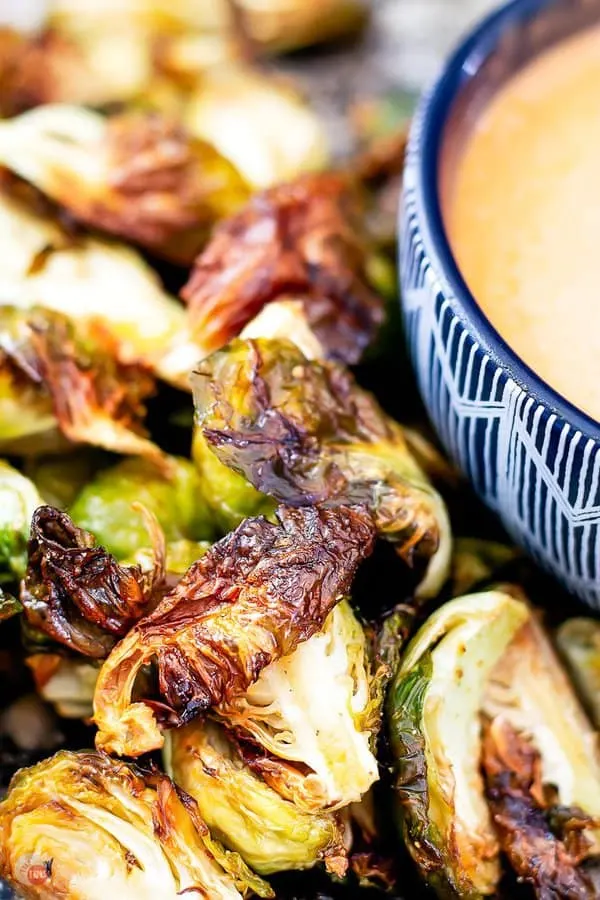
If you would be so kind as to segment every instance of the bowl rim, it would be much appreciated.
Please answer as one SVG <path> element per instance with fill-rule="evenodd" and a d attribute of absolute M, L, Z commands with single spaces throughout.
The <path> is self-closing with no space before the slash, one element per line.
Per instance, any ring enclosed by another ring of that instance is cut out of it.
<path fill-rule="evenodd" d="M 537 13 L 554 4 L 557 0 L 511 0 L 490 13 L 470 30 L 448 59 L 433 86 L 422 98 L 415 119 L 418 123 L 416 140 L 415 187 L 419 198 L 419 226 L 426 238 L 426 252 L 436 272 L 442 275 L 458 305 L 462 308 L 480 346 L 518 384 L 530 395 L 584 435 L 600 443 L 600 423 L 564 397 L 523 361 L 496 329 L 478 304 L 463 278 L 451 248 L 442 216 L 440 195 L 439 160 L 446 123 L 458 93 L 477 73 L 510 25 L 533 18 Z"/>

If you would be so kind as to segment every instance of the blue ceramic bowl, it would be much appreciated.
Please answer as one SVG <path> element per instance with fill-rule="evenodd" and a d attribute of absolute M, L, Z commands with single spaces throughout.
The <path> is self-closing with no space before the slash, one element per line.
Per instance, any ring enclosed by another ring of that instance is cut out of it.
<path fill-rule="evenodd" d="M 454 53 L 431 92 L 422 99 L 414 120 L 407 157 L 400 225 L 401 241 L 400 260 L 404 316 L 408 342 L 424 401 L 444 445 L 469 477 L 481 498 L 499 515 L 510 534 L 569 589 L 596 609 L 600 609 L 600 424 L 573 406 L 532 371 L 501 338 L 474 300 L 457 267 L 444 228 L 441 211 L 442 193 L 451 188 L 455 164 L 473 120 L 497 90 L 520 68 L 556 42 L 600 20 L 600 0 L 514 0 L 487 18 Z"/>

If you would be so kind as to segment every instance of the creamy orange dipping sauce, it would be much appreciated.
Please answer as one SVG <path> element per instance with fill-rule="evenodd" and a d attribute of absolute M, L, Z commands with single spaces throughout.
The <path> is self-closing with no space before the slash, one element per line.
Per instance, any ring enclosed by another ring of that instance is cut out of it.
<path fill-rule="evenodd" d="M 444 215 L 454 254 L 470 290 L 494 326 L 525 362 L 573 404 L 600 420 L 600 27 L 565 41 L 528 66 L 503 88 L 483 113 L 467 143 Z"/>

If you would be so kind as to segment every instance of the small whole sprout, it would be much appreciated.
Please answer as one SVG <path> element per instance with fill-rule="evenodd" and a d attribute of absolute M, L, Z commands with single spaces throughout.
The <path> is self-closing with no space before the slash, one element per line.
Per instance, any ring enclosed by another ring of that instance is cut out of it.
<path fill-rule="evenodd" d="M 237 854 L 228 853 L 211 836 L 191 798 L 178 790 L 169 778 L 156 770 L 145 772 L 99 753 L 62 751 L 34 767 L 19 771 L 12 781 L 6 799 L 0 803 L 0 876 L 29 900 L 61 897 L 67 900 L 94 900 L 101 895 L 125 900 L 155 896 L 165 900 L 175 900 L 186 893 L 197 893 L 215 900 L 238 900 L 251 890 L 263 897 L 273 896 L 270 887 L 248 869 Z"/>
<path fill-rule="evenodd" d="M 32 516 L 37 508 L 42 505 L 42 500 L 33 482 L 4 461 L 0 459 L 0 582 L 16 580 L 24 575 L 27 562 L 27 544 Z"/>
<path fill-rule="evenodd" d="M 417 592 L 423 597 L 437 594 L 447 575 L 451 551 L 451 533 L 445 505 L 409 451 L 402 428 L 385 414 L 371 395 L 359 388 L 348 371 L 335 363 L 307 359 L 292 342 L 279 340 L 235 340 L 206 359 L 192 377 L 198 426 L 209 449 L 237 475 L 243 475 L 257 490 L 281 502 L 295 505 L 361 503 L 371 510 L 379 535 L 395 545 L 401 558 L 425 571 Z"/>
<path fill-rule="evenodd" d="M 66 210 L 76 221 L 142 246 L 161 256 L 181 264 L 190 264 L 203 245 L 214 221 L 234 212 L 247 198 L 248 190 L 233 166 L 205 141 L 191 138 L 177 122 L 159 114 L 125 113 L 108 118 L 83 107 L 55 104 L 41 107 L 0 124 L 0 162 L 8 169 L 28 181 Z"/>
<path fill-rule="evenodd" d="M 359 563 L 372 551 L 374 532 L 370 517 L 362 508 L 296 509 L 280 507 L 275 525 L 262 518 L 248 519 L 209 549 L 150 614 L 138 622 L 114 649 L 102 667 L 96 689 L 93 714 L 98 727 L 97 746 L 115 754 L 135 756 L 163 746 L 161 725 L 180 726 L 247 691 L 269 664 L 290 653 L 322 628 L 328 615 L 348 589 Z M 135 699 L 136 680 L 149 664 L 156 663 L 160 703 L 144 704 L 142 694 Z"/>
<path fill-rule="evenodd" d="M 167 544 L 184 540 L 197 541 L 212 537 L 212 522 L 203 496 L 201 479 L 192 463 L 182 458 L 166 457 L 159 467 L 151 461 L 139 458 L 126 459 L 100 472 L 80 492 L 70 508 L 70 515 L 79 526 L 94 534 L 96 540 L 119 559 L 127 559 L 148 545 L 147 521 L 143 511 L 131 509 L 136 502 L 155 516 L 163 532 Z"/>
<path fill-rule="evenodd" d="M 187 100 L 184 117 L 185 124 L 190 133 L 209 143 L 230 161 L 253 189 L 260 189 L 294 178 L 303 173 L 325 168 L 329 156 L 325 134 L 318 118 L 291 84 L 239 60 L 208 68 L 203 74 L 196 89 Z"/>
<path fill-rule="evenodd" d="M 344 875 L 347 865 L 343 825 L 335 813 L 302 810 L 292 799 L 285 798 L 255 770 L 252 761 L 253 753 L 245 760 L 243 746 L 219 724 L 210 719 L 170 731 L 165 749 L 171 775 L 178 784 L 197 801 L 200 813 L 217 839 L 229 848 L 239 853 L 252 868 L 262 875 L 293 869 L 307 869 L 322 861 L 335 874 Z"/>

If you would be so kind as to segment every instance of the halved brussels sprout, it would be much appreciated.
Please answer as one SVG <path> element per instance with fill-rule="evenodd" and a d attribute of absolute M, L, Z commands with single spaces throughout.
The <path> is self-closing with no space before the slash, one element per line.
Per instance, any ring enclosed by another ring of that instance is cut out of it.
<path fill-rule="evenodd" d="M 268 665 L 244 694 L 227 699 L 216 707 L 216 714 L 237 734 L 247 738 L 261 749 L 254 763 L 255 768 L 270 785 L 301 808 L 313 812 L 324 809 L 338 809 L 358 801 L 379 777 L 377 763 L 373 752 L 381 714 L 381 692 L 369 660 L 366 635 L 345 599 L 329 615 L 322 629 L 297 647 L 294 652 Z"/>
<path fill-rule="evenodd" d="M 190 323 L 197 339 L 208 352 L 221 348 L 263 309 L 273 302 L 294 299 L 302 304 L 307 322 L 327 358 L 351 364 L 358 362 L 379 331 L 385 316 L 384 301 L 372 290 L 369 274 L 371 249 L 363 227 L 361 198 L 351 180 L 340 173 L 327 172 L 317 175 L 306 175 L 258 194 L 238 213 L 218 226 L 205 250 L 200 254 L 181 296 L 188 302 Z M 272 337 L 276 335 L 264 333 L 255 336 Z M 293 339 L 293 333 L 278 335 Z"/>
<path fill-rule="evenodd" d="M 261 518 L 248 519 L 209 550 L 147 617 L 138 622 L 114 650 L 101 669 L 94 702 L 94 718 L 99 729 L 97 747 L 122 755 L 138 756 L 163 745 L 162 725 L 181 725 L 223 703 L 231 703 L 257 680 L 262 670 L 281 657 L 286 656 L 321 629 L 329 613 L 348 590 L 359 563 L 373 550 L 374 530 L 370 518 L 362 508 L 297 509 L 279 507 L 276 525 Z M 136 679 L 152 663 L 156 664 L 160 702 L 143 703 L 143 692 L 135 698 Z"/>
<path fill-rule="evenodd" d="M 293 178 L 304 172 L 319 170 L 327 165 L 329 155 L 324 132 L 317 117 L 291 84 L 239 61 L 209 68 L 203 74 L 197 89 L 188 99 L 185 112 L 185 123 L 190 132 L 213 146 L 234 165 L 248 183 L 257 190 Z"/>
<path fill-rule="evenodd" d="M 143 363 L 168 380 L 187 387 L 187 374 L 202 352 L 190 345 L 187 336 L 185 311 L 177 301 L 164 292 L 156 275 L 137 252 L 124 245 L 81 234 L 74 236 L 65 232 L 57 220 L 33 208 L 30 199 L 0 189 L 0 243 L 3 249 L 0 259 L 0 277 L 3 287 L 0 311 L 6 305 L 28 310 L 39 307 L 64 315 L 79 328 L 84 327 L 87 333 L 95 333 L 99 343 L 111 338 L 114 353 L 122 363 Z M 0 382 L 0 406 L 5 388 Z"/>
<path fill-rule="evenodd" d="M 185 893 L 197 893 L 215 900 L 238 900 L 250 890 L 266 898 L 274 895 L 269 887 L 249 870 L 238 855 L 225 851 L 210 835 L 191 798 L 179 792 L 169 778 L 156 770 L 145 772 L 99 753 L 63 751 L 34 767 L 20 771 L 11 782 L 8 796 L 0 805 L 0 874 L 17 890 L 33 900 L 60 896 L 66 900 L 97 900 L 108 895 L 123 900 L 151 897 L 175 900 Z"/>
<path fill-rule="evenodd" d="M 32 673 L 37 691 L 44 701 L 53 705 L 58 715 L 65 718 L 88 719 L 93 715 L 93 696 L 99 669 L 98 665 L 91 662 L 68 658 L 50 653 L 39 653 L 26 657 L 26 662 Z"/>
<path fill-rule="evenodd" d="M 498 842 L 484 797 L 484 788 L 479 769 L 481 756 L 480 715 L 489 675 L 511 641 L 530 617 L 526 605 L 498 591 L 462 597 L 445 604 L 426 621 L 409 645 L 388 695 L 388 718 L 391 746 L 395 762 L 395 792 L 400 829 L 409 851 L 429 883 L 443 897 L 479 898 L 494 894 L 500 877 Z"/>
<path fill-rule="evenodd" d="M 9 453 L 37 453 L 59 448 L 68 442 L 92 444 L 116 452 L 146 455 L 159 461 L 163 452 L 143 434 L 144 401 L 154 388 L 154 381 L 143 367 L 118 363 L 111 353 L 113 344 L 99 341 L 93 333 L 77 334 L 68 319 L 61 314 L 38 308 L 26 310 L 0 305 L 0 377 L 3 397 L 0 401 L 0 446 Z"/>
<path fill-rule="evenodd" d="M 207 448 L 236 473 L 245 477 L 257 489 L 281 502 L 297 505 L 352 503 L 363 503 L 370 509 L 380 536 L 396 545 L 400 556 L 426 570 L 418 590 L 422 596 L 436 595 L 445 579 L 450 562 L 451 536 L 446 507 L 409 451 L 401 426 L 385 414 L 371 395 L 359 388 L 348 371 L 332 362 L 309 361 L 291 341 L 237 339 L 205 360 L 192 377 L 198 425 L 209 448 L 197 444 L 207 458 Z"/>
<path fill-rule="evenodd" d="M 27 563 L 27 544 L 32 517 L 35 510 L 42 505 L 42 500 L 34 484 L 27 478 L 3 460 L 0 460 L 0 581 L 18 579 L 24 575 Z"/>
<path fill-rule="evenodd" d="M 98 542 L 119 559 L 126 559 L 148 545 L 147 521 L 140 509 L 134 510 L 131 505 L 137 503 L 155 515 L 163 531 L 167 543 L 183 540 L 196 541 L 212 537 L 212 524 L 203 495 L 201 480 L 192 463 L 182 458 L 166 457 L 160 466 L 141 458 L 130 458 L 98 473 L 94 479 L 81 490 L 70 509 L 70 515 L 79 526 L 94 534 Z"/>
<path fill-rule="evenodd" d="M 248 190 L 233 166 L 206 142 L 192 138 L 174 121 L 158 114 L 124 113 L 108 118 L 83 107 L 55 104 L 41 107 L 17 117 L 0 123 L 0 164 L 36 186 L 43 193 L 68 211 L 75 220 L 145 247 L 157 254 L 182 264 L 190 264 L 203 245 L 214 222 L 232 213 L 247 199 Z"/>
<path fill-rule="evenodd" d="M 254 770 L 252 759 L 254 754 L 250 747 L 250 758 L 245 760 L 243 747 L 221 726 L 211 719 L 169 732 L 165 749 L 169 772 L 179 786 L 192 796 L 198 804 L 200 813 L 217 839 L 240 854 L 253 869 L 264 875 L 290 869 L 305 869 L 323 861 L 330 871 L 343 875 L 347 866 L 343 826 L 335 814 L 324 812 L 309 813 L 281 795 Z"/>
<path fill-rule="evenodd" d="M 557 631 L 556 639 L 560 653 L 566 663 L 577 690 L 596 728 L 600 730 L 600 621 L 588 618 L 576 618 L 565 621 Z"/>

